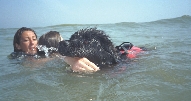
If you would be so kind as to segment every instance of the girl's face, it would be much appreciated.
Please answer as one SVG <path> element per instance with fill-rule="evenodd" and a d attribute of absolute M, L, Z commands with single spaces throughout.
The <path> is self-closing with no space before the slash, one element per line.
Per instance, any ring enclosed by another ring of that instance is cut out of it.
<path fill-rule="evenodd" d="M 17 49 L 20 49 L 27 54 L 33 55 L 37 53 L 37 48 L 36 48 L 38 41 L 37 43 L 37 39 L 35 35 L 32 31 L 24 31 L 22 34 L 20 41 L 20 42 L 19 46 L 17 43 Z"/>

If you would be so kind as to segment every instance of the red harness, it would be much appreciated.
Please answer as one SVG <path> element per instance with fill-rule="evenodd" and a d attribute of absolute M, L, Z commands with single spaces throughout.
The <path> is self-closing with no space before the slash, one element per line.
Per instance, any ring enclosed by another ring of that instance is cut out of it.
<path fill-rule="evenodd" d="M 136 58 L 137 54 L 141 52 L 143 52 L 143 50 L 141 48 L 134 46 L 130 49 L 128 50 L 127 51 L 128 54 L 125 55 L 129 58 Z M 120 50 L 121 54 L 125 53 L 125 51 L 121 51 Z"/>

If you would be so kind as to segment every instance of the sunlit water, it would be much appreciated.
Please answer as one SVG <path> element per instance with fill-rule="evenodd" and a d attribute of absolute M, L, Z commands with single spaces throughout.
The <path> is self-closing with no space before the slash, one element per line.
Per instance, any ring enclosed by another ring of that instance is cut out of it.
<path fill-rule="evenodd" d="M 24 60 L 14 59 L 9 59 L 8 57 L 11 52 L 13 52 L 13 47 L 12 43 L 14 34 L 18 28 L 0 29 L 0 43 L 1 50 L 0 57 L 0 101 L 47 101 L 45 100 L 53 101 L 190 101 L 191 99 L 191 25 L 191 16 L 184 16 L 179 18 L 162 20 L 158 21 L 143 23 L 124 23 L 108 24 L 86 25 L 62 25 L 45 27 L 33 28 L 37 33 L 38 37 L 51 30 L 59 31 L 64 39 L 68 39 L 74 32 L 80 29 L 90 27 L 96 27 L 99 29 L 103 30 L 108 34 L 116 46 L 124 42 L 131 42 L 136 46 L 145 47 L 149 50 L 141 54 L 137 58 L 118 64 L 113 68 L 99 71 L 95 73 L 87 74 L 82 74 L 70 72 L 67 65 L 63 62 L 64 61 L 57 58 L 43 64 L 40 59 L 28 58 Z"/>

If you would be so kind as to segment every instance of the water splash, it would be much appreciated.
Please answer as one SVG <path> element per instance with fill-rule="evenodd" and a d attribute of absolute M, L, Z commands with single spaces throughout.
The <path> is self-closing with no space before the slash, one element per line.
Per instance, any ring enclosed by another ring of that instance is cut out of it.
<path fill-rule="evenodd" d="M 58 51 L 58 49 L 54 47 L 49 47 L 51 48 L 46 47 L 46 45 L 38 45 L 37 47 L 39 51 L 44 51 L 45 52 L 45 56 L 48 57 L 50 53 L 52 53 L 54 51 Z"/>

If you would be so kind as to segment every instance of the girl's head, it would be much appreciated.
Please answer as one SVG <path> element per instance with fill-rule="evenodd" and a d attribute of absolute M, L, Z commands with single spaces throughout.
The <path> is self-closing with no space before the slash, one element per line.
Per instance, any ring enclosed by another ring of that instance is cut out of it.
<path fill-rule="evenodd" d="M 58 48 L 59 42 L 63 40 L 63 39 L 59 33 L 60 32 L 55 31 L 51 31 L 47 33 L 42 35 L 39 39 L 38 45 L 39 44 L 40 45 L 44 45 L 48 48 L 53 47 L 54 48 Z"/>
<path fill-rule="evenodd" d="M 27 54 L 33 55 L 37 53 L 37 49 L 36 47 L 38 43 L 37 38 L 37 36 L 34 30 L 30 28 L 23 27 L 18 30 L 17 31 L 14 36 L 13 44 L 14 48 L 14 52 L 23 52 Z"/>

